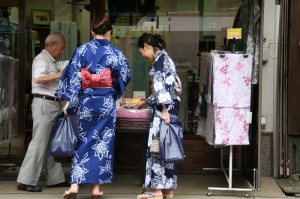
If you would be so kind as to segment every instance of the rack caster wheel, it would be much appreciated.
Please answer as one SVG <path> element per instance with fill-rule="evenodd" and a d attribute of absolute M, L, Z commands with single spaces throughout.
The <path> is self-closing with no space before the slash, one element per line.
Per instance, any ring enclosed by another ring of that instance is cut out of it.
<path fill-rule="evenodd" d="M 206 176 L 206 171 L 202 171 L 201 175 L 204 176 Z"/>
<path fill-rule="evenodd" d="M 16 171 L 16 168 L 14 167 L 11 168 L 13 169 L 11 170 Z"/>
<path fill-rule="evenodd" d="M 251 195 L 251 193 L 246 193 L 245 196 L 247 198 L 249 198 Z"/>
<path fill-rule="evenodd" d="M 208 196 L 212 196 L 212 192 L 208 192 L 207 195 Z"/>

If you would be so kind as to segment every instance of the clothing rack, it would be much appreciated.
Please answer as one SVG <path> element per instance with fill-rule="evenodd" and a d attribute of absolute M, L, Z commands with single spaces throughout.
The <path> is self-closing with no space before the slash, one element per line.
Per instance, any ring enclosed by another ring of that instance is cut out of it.
<path fill-rule="evenodd" d="M 235 191 L 246 192 L 246 197 L 249 197 L 250 193 L 255 190 L 256 184 L 256 169 L 253 170 L 253 187 L 249 188 L 239 188 L 233 187 L 233 146 L 248 145 L 250 144 L 249 137 L 249 125 L 251 122 L 250 102 L 251 96 L 251 85 L 250 87 L 252 70 L 252 55 L 248 54 L 217 51 L 214 51 L 212 55 L 213 57 L 213 62 L 209 72 L 208 93 L 208 107 L 206 133 L 206 140 L 210 145 L 222 146 L 221 151 L 221 164 L 220 168 L 203 168 L 203 171 L 210 170 L 220 170 L 224 173 L 229 187 L 208 187 L 209 192 L 206 195 L 211 196 L 213 190 L 220 191 Z M 224 155 L 224 146 L 229 146 L 229 168 L 225 170 L 223 161 Z M 239 87 L 235 87 L 230 85 L 239 85 Z M 226 99 L 222 98 L 227 95 Z M 243 84 L 238 84 L 243 81 Z M 227 119 L 232 117 L 232 120 Z"/>
<path fill-rule="evenodd" d="M 228 187 L 208 187 L 209 193 L 208 191 L 207 196 L 211 196 L 213 190 L 220 191 L 233 191 L 248 192 L 244 195 L 247 197 L 248 197 L 252 194 L 249 193 L 252 192 L 256 189 L 252 188 L 233 188 L 232 183 L 233 177 L 232 179 L 233 169 L 233 163 L 232 165 L 233 159 L 233 147 L 231 144 L 229 147 L 229 164 L 228 175 L 225 168 L 224 167 L 223 163 L 224 163 L 223 159 L 224 155 L 223 148 L 221 148 L 221 163 L 220 168 L 203 168 L 203 173 L 205 173 L 205 171 L 212 170 L 222 170 L 226 178 L 228 185 Z M 254 176 L 254 186 L 256 183 L 256 171 L 254 168 L 253 172 Z"/>

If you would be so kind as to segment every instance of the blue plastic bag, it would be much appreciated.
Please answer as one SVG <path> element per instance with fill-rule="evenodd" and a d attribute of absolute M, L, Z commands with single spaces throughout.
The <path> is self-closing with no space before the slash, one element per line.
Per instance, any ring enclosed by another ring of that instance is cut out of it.
<path fill-rule="evenodd" d="M 52 141 L 50 149 L 50 154 L 55 157 L 72 157 L 75 153 L 75 147 L 78 140 L 77 138 L 79 125 L 78 116 L 74 114 L 68 115 L 64 115 L 63 113 L 58 116 L 57 117 L 52 128 Z"/>
<path fill-rule="evenodd" d="M 169 124 L 165 124 L 164 120 L 161 122 L 160 135 L 160 159 L 166 162 L 177 162 L 181 161 L 185 159 L 185 155 L 183 147 L 183 131 L 181 123 L 178 121 L 174 121 Z"/>

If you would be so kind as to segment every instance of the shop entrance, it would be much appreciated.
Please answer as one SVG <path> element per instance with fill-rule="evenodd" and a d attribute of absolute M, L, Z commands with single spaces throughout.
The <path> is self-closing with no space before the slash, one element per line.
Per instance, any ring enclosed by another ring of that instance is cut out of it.
<path fill-rule="evenodd" d="M 300 26 L 297 20 L 298 14 L 297 8 L 300 6 L 300 2 L 296 0 L 289 1 L 282 1 L 281 6 L 281 33 L 280 42 L 281 49 L 279 52 L 280 61 L 278 67 L 279 87 L 278 103 L 279 111 L 277 112 L 278 116 L 279 129 L 278 130 L 280 134 L 280 144 L 281 146 L 279 154 L 280 158 L 278 164 L 280 168 L 279 171 L 279 176 L 283 177 L 277 182 L 286 193 L 291 194 L 299 193 L 300 191 L 299 186 L 295 186 L 300 183 L 300 163 L 299 159 L 300 151 L 300 127 L 299 123 L 300 117 L 299 113 L 300 109 L 298 103 L 300 99 L 299 78 L 300 74 L 300 70 L 299 66 L 300 62 L 300 44 L 299 42 Z"/>
<path fill-rule="evenodd" d="M 132 91 L 138 90 L 145 90 L 148 95 L 148 83 L 142 84 L 140 82 L 146 79 L 148 63 L 140 61 L 136 55 L 136 39 L 144 32 L 160 33 L 168 41 L 170 54 L 176 63 L 177 69 L 181 76 L 181 80 L 186 80 L 182 83 L 185 88 L 182 98 L 181 116 L 186 132 L 184 136 L 188 158 L 181 166 L 182 171 L 194 173 L 205 167 L 217 167 L 220 163 L 220 150 L 208 145 L 205 139 L 196 134 L 197 128 L 194 113 L 197 101 L 193 97 L 198 97 L 202 87 L 198 85 L 200 81 L 205 79 L 205 61 L 204 56 L 212 50 L 225 50 L 224 38 L 226 37 L 226 29 L 234 25 L 239 26 L 238 19 L 234 20 L 242 3 L 245 4 L 250 1 L 244 0 L 220 0 L 216 1 L 206 0 L 197 0 L 185 1 L 177 0 L 155 1 L 142 1 L 144 5 L 138 5 L 141 10 L 137 9 L 136 4 L 137 1 L 133 0 L 134 6 L 130 8 L 132 12 L 119 13 L 108 13 L 114 15 L 117 22 L 114 27 L 114 34 L 112 39 L 112 43 L 117 46 L 124 49 L 124 54 L 131 62 L 134 73 L 134 78 L 128 88 L 126 97 L 132 97 Z M 258 127 L 260 115 L 260 81 L 258 80 L 252 85 L 252 110 L 253 116 L 251 128 L 251 142 L 249 146 L 235 148 L 237 152 L 236 154 L 234 150 L 234 165 L 245 171 L 249 182 L 255 187 L 259 187 L 260 175 L 260 131 Z M 104 10 L 104 2 L 113 2 L 111 1 L 98 1 L 92 0 L 83 2 L 92 5 L 91 16 L 98 16 L 102 14 L 106 14 Z M 116 162 L 121 166 L 131 166 L 142 165 L 141 161 L 137 158 L 133 162 L 126 159 L 119 158 Z M 47 35 L 50 30 L 49 27 L 45 28 L 38 27 L 36 30 L 39 36 Z M 18 122 L 23 124 L 25 119 L 23 109 Z M 144 143 L 144 135 L 138 135 L 133 138 L 141 138 L 139 143 Z M 20 89 L 19 100 L 25 96 L 24 89 Z M 86 26 L 81 33 L 81 38 L 85 32 L 90 36 Z M 25 77 L 22 77 L 19 83 L 24 85 Z M 25 107 L 24 99 L 19 103 L 21 107 Z M 87 11 L 81 8 L 81 14 L 84 15 Z M 143 17 L 141 20 L 140 15 L 132 14 L 138 11 Z M 75 3 L 72 7 L 80 12 Z M 122 143 L 117 150 L 122 152 Z M 22 54 L 21 60 L 25 60 L 25 54 Z M 24 127 L 23 126 L 19 132 L 24 133 Z M 55 15 L 56 20 L 63 16 Z M 101 2 L 101 6 L 98 4 L 94 6 L 95 2 Z M 245 12 L 252 7 L 245 7 Z M 147 4 L 149 9 L 143 10 Z M 25 74 L 25 71 L 20 71 L 20 74 Z M 108 12 L 111 12 L 110 8 L 108 4 Z M 66 3 L 63 1 L 56 1 L 60 3 Z M 137 147 L 139 149 L 144 146 L 142 145 Z M 22 66 L 22 70 L 28 66 Z M 132 145 L 134 151 L 136 145 Z M 227 161 L 224 166 L 228 167 Z M 31 7 L 29 3 L 26 7 Z M 123 154 L 118 154 L 120 158 Z M 52 7 L 54 10 L 59 8 Z"/>
<path fill-rule="evenodd" d="M 289 174 L 300 173 L 300 161 L 293 157 L 299 157 L 300 153 L 300 127 L 299 123 L 300 117 L 300 108 L 299 104 L 300 98 L 300 86 L 299 88 L 300 80 L 299 78 L 300 74 L 300 67 L 299 69 L 300 61 L 300 44 L 299 39 L 300 29 L 300 25 L 297 20 L 298 15 L 298 11 L 296 8 L 300 6 L 300 2 L 296 0 L 292 0 L 290 3 L 290 12 L 289 17 L 290 25 L 288 30 L 289 34 L 289 40 L 288 45 L 289 43 L 288 51 L 289 49 L 288 58 L 288 71 L 287 78 L 288 76 L 287 99 L 288 97 L 287 104 L 287 114 L 288 144 L 293 146 L 286 149 L 289 151 L 289 159 L 291 159 L 290 165 L 292 169 Z"/>

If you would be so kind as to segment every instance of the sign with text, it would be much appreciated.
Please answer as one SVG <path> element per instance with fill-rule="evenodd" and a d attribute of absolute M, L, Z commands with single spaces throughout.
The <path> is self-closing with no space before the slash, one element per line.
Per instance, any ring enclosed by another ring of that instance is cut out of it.
<path fill-rule="evenodd" d="M 227 39 L 234 39 L 232 38 L 238 39 L 242 39 L 242 28 L 228 28 L 227 31 Z"/>

